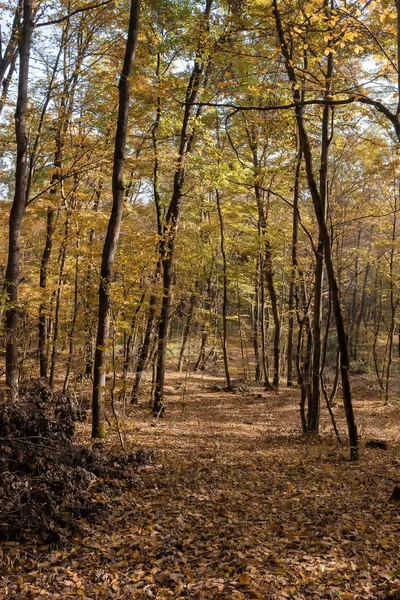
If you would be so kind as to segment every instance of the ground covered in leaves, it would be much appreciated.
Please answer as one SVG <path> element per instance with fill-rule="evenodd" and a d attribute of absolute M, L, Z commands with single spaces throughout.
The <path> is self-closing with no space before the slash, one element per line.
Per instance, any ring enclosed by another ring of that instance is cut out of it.
<path fill-rule="evenodd" d="M 128 478 L 98 479 L 89 485 L 93 505 L 105 505 L 108 509 L 81 517 L 77 532 L 63 547 L 1 541 L 2 565 L 0 599 L 83 597 L 87 599 L 251 599 L 306 599 L 330 598 L 379 600 L 400 597 L 400 501 L 389 501 L 395 484 L 400 484 L 400 406 L 394 402 L 386 406 L 374 395 L 356 398 L 355 407 L 361 438 L 362 453 L 359 465 L 348 461 L 348 448 L 339 446 L 331 433 L 329 421 L 324 413 L 321 439 L 306 440 L 299 435 L 298 391 L 283 389 L 277 394 L 239 386 L 238 394 L 229 394 L 220 389 L 222 380 L 206 376 L 192 376 L 189 381 L 177 373 L 169 379 L 167 415 L 155 423 L 146 406 L 130 407 L 127 431 L 128 449 L 154 448 L 155 461 Z M 390 443 L 387 451 L 364 447 L 370 438 L 382 438 Z M 341 432 L 346 433 L 340 402 L 334 410 Z M 116 436 L 109 436 L 110 451 L 115 452 Z M 82 439 L 89 434 L 81 424 Z"/>

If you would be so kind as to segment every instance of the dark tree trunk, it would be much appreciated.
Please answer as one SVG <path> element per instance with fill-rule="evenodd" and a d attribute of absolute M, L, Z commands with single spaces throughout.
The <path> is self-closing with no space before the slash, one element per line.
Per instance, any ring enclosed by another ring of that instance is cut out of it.
<path fill-rule="evenodd" d="M 69 342 L 68 345 L 68 355 L 66 367 L 66 371 L 63 386 L 63 393 L 67 391 L 71 370 L 74 351 L 74 337 L 76 326 L 79 309 L 79 232 L 77 232 L 76 245 L 75 270 L 74 285 L 74 299 L 73 314 L 70 329 L 68 333 Z"/>
<path fill-rule="evenodd" d="M 275 287 L 273 279 L 273 270 L 271 246 L 269 240 L 266 240 L 265 245 L 265 277 L 271 304 L 271 307 L 274 324 L 274 340 L 273 344 L 274 362 L 273 387 L 277 388 L 279 387 L 280 373 L 280 335 L 281 327 L 278 304 Z"/>
<path fill-rule="evenodd" d="M 346 334 L 340 298 L 340 293 L 335 273 L 332 256 L 331 239 L 326 224 L 320 193 L 314 175 L 311 147 L 305 126 L 303 108 L 301 104 L 297 104 L 295 111 L 301 146 L 304 158 L 308 183 L 325 255 L 325 262 L 332 300 L 341 357 L 340 362 L 344 406 L 349 435 L 350 447 L 350 459 L 356 462 L 359 458 L 359 446 L 357 429 L 353 409 L 349 374 L 350 364 Z M 292 86 L 294 100 L 300 103 L 300 94 L 297 84 L 297 79 L 286 41 L 279 11 L 277 5 L 277 0 L 273 0 L 274 15 L 281 51 L 285 60 L 286 70 Z"/>
<path fill-rule="evenodd" d="M 104 409 L 103 399 L 106 377 L 106 350 L 109 334 L 111 302 L 110 295 L 110 284 L 112 279 L 114 260 L 120 232 L 125 194 L 123 179 L 130 96 L 130 81 L 134 64 L 138 33 L 140 8 L 141 0 L 131 0 L 128 35 L 122 72 L 119 81 L 119 100 L 118 115 L 114 154 L 112 182 L 113 204 L 103 248 L 99 289 L 99 300 L 98 323 L 94 367 L 92 404 L 92 438 L 104 437 L 103 420 Z"/>
<path fill-rule="evenodd" d="M 157 296 L 155 291 L 152 291 L 150 298 L 148 315 L 144 338 L 137 362 L 136 369 L 135 379 L 131 394 L 131 402 L 135 404 L 138 402 L 142 378 L 144 372 L 147 366 L 148 359 L 151 346 L 151 340 L 153 332 L 157 306 Z M 159 279 L 161 267 L 159 262 L 156 267 L 156 271 L 154 279 L 154 285 L 156 285 Z"/>
<path fill-rule="evenodd" d="M 57 347 L 59 332 L 60 313 L 61 307 L 61 302 L 64 280 L 64 274 L 69 234 L 70 211 L 68 208 L 66 217 L 64 237 L 61 245 L 59 257 L 59 273 L 58 282 L 56 290 L 56 294 L 55 309 L 53 331 L 51 362 L 49 384 L 52 389 L 54 386 L 55 373 L 57 353 Z"/>
<path fill-rule="evenodd" d="M 268 237 L 267 226 L 267 212 L 264 205 L 264 199 L 262 186 L 260 182 L 260 162 L 258 152 L 257 134 L 254 127 L 246 127 L 246 131 L 250 148 L 252 153 L 254 182 L 253 184 L 257 203 L 259 226 L 259 231 L 262 240 L 263 254 L 261 262 L 262 275 L 267 285 L 268 293 L 270 298 L 272 314 L 274 323 L 274 342 L 273 346 L 274 362 L 273 387 L 278 388 L 280 376 L 280 348 L 281 326 L 276 292 L 274 282 L 274 276 L 271 243 Z M 269 388 L 269 383 L 266 377 L 266 384 Z M 264 306 L 264 302 L 262 302 L 262 310 Z"/>
<path fill-rule="evenodd" d="M 298 262 L 297 253 L 299 218 L 299 193 L 300 183 L 301 161 L 301 152 L 299 152 L 297 159 L 296 166 L 294 188 L 292 227 L 292 247 L 291 251 L 292 267 L 289 288 L 288 310 L 289 314 L 288 323 L 288 337 L 287 360 L 287 386 L 290 387 L 293 385 L 293 348 L 294 328 L 295 306 L 295 295 L 297 271 L 297 264 Z"/>
<path fill-rule="evenodd" d="M 20 56 L 18 90 L 17 102 L 15 116 L 15 126 L 17 150 L 15 184 L 15 193 L 9 220 L 9 238 L 7 266 L 5 275 L 7 300 L 5 329 L 6 337 L 6 383 L 12 401 L 16 401 L 18 397 L 19 378 L 18 373 L 18 324 L 19 318 L 18 297 L 20 269 L 20 240 L 22 223 L 26 208 L 27 162 L 27 153 L 28 135 L 26 122 L 29 66 L 31 46 L 34 25 L 33 20 L 32 0 L 24 0 L 23 7 L 23 20 L 19 51 Z"/>
<path fill-rule="evenodd" d="M 151 338 L 153 333 L 155 320 L 157 309 L 157 294 L 156 290 L 152 290 L 149 303 L 149 309 L 146 328 L 142 346 L 140 350 L 136 370 L 135 379 L 131 394 L 131 403 L 137 403 L 138 401 L 143 374 L 147 366 L 151 344 Z M 160 241 L 163 233 L 162 202 L 159 187 L 159 158 L 157 134 L 161 120 L 161 99 L 158 95 L 157 100 L 156 118 L 152 132 L 152 137 L 154 156 L 153 179 L 153 188 L 154 202 L 156 213 L 157 231 L 159 238 L 157 245 L 157 253 L 160 255 Z M 155 287 L 159 282 L 162 265 L 162 257 L 159 256 L 156 266 L 154 280 Z M 156 75 L 157 80 L 160 84 L 160 53 L 157 54 Z"/>
<path fill-rule="evenodd" d="M 25 13 L 25 5 L 22 0 L 19 0 L 17 8 L 15 10 L 14 17 L 11 29 L 11 34 L 3 55 L 0 54 L 0 83 L 2 90 L 0 102 L 0 114 L 6 102 L 9 88 L 15 68 L 19 50 L 19 46 L 18 42 L 19 38 L 21 15 Z"/>
<path fill-rule="evenodd" d="M 387 344 L 387 356 L 385 378 L 385 403 L 388 403 L 389 399 L 389 393 L 391 369 L 393 357 L 393 348 L 396 312 L 399 300 L 395 298 L 394 272 L 395 262 L 395 248 L 397 233 L 397 224 L 398 202 L 397 194 L 399 193 L 395 185 L 395 197 L 393 209 L 392 236 L 392 245 L 389 258 L 389 288 L 390 320 Z"/>
<path fill-rule="evenodd" d="M 39 355 L 40 377 L 47 379 L 48 360 L 47 357 L 48 323 L 48 307 L 43 298 L 39 308 L 39 322 L 38 326 L 39 330 Z M 46 230 L 46 241 L 41 260 L 40 271 L 40 288 L 44 291 L 47 287 L 47 277 L 48 267 L 51 255 L 53 243 L 54 225 L 54 211 L 52 207 L 48 207 L 47 211 Z"/>
<path fill-rule="evenodd" d="M 160 245 L 160 252 L 163 262 L 163 292 L 161 310 L 159 321 L 156 377 L 153 410 L 155 414 L 159 413 L 164 404 L 164 387 L 166 367 L 166 358 L 171 298 L 172 279 L 177 227 L 180 215 L 182 194 L 186 175 L 186 161 L 188 153 L 190 153 L 194 138 L 194 133 L 190 123 L 194 108 L 194 104 L 198 98 L 202 76 L 205 65 L 203 59 L 205 40 L 205 36 L 208 30 L 208 21 L 211 9 L 212 0 L 206 0 L 206 6 L 203 15 L 204 20 L 199 42 L 197 55 L 186 92 L 186 99 L 182 124 L 178 156 L 174 178 L 172 197 L 165 218 L 163 236 Z M 197 111 L 197 115 L 200 116 L 201 106 Z"/>
<path fill-rule="evenodd" d="M 220 245 L 223 267 L 223 287 L 222 310 L 223 329 L 221 338 L 225 373 L 227 391 L 231 391 L 232 389 L 229 367 L 229 362 L 227 346 L 227 313 L 228 303 L 227 280 L 227 261 L 225 247 L 225 239 L 223 217 L 221 208 L 220 195 L 218 190 L 216 190 L 217 209 L 219 218 L 220 230 Z"/>
<path fill-rule="evenodd" d="M 62 34 L 59 52 L 55 63 L 47 97 L 43 108 L 38 132 L 31 157 L 28 182 L 28 190 L 31 185 L 37 149 L 46 111 L 51 98 L 54 81 L 57 75 L 58 65 L 61 54 L 64 50 L 63 81 L 63 92 L 61 96 L 60 108 L 58 114 L 55 142 L 54 168 L 51 180 L 50 205 L 47 210 L 46 229 L 46 239 L 41 259 L 39 283 L 42 295 L 42 301 L 39 308 L 38 335 L 40 376 L 47 380 L 48 361 L 47 356 L 48 330 L 48 317 L 49 307 L 46 301 L 47 275 L 52 252 L 54 231 L 54 219 L 56 212 L 57 197 L 62 179 L 62 171 L 64 140 L 68 129 L 73 109 L 74 99 L 78 79 L 78 75 L 84 56 L 85 44 L 78 47 L 78 55 L 74 67 L 74 74 L 72 79 L 68 72 L 67 63 L 70 51 L 65 44 L 69 34 L 69 19 Z"/>
<path fill-rule="evenodd" d="M 323 234 L 320 229 L 316 255 L 315 278 L 314 307 L 313 323 L 314 327 L 314 341 L 312 381 L 312 393 L 308 410 L 308 431 L 316 434 L 319 430 L 321 395 L 322 337 L 323 299 L 324 271 L 324 249 Z M 323 111 L 321 134 L 321 147 L 319 192 L 320 202 L 324 223 L 326 222 L 326 214 L 328 199 L 327 195 L 328 187 L 328 163 L 329 149 L 333 134 L 330 130 L 331 125 L 330 118 L 332 109 L 329 105 L 325 105 Z M 325 97 L 329 98 L 332 93 L 333 56 L 331 52 L 327 58 Z M 328 19 L 329 16 L 329 0 L 325 0 L 325 12 Z"/>
<path fill-rule="evenodd" d="M 191 327 L 197 298 L 197 293 L 193 292 L 190 297 L 189 306 L 184 329 L 183 334 L 179 357 L 178 361 L 177 370 L 180 371 L 182 370 L 183 360 L 186 347 L 189 337 L 191 331 Z"/>

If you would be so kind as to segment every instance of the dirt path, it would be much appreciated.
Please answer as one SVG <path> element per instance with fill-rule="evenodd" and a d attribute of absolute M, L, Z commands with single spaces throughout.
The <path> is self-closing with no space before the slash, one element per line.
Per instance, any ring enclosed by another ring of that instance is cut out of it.
<path fill-rule="evenodd" d="M 115 484 L 112 501 L 104 519 L 94 518 L 82 523 L 85 533 L 65 548 L 29 555 L 16 551 L 10 575 L 0 585 L 0 598 L 61 598 L 65 597 L 138 599 L 153 598 L 305 599 L 316 598 L 384 599 L 388 591 L 400 589 L 400 503 L 387 502 L 395 483 L 400 481 L 399 407 L 385 407 L 376 399 L 357 401 L 356 406 L 362 437 L 383 436 L 391 442 L 388 452 L 363 449 L 361 462 L 358 466 L 347 461 L 348 450 L 337 445 L 330 433 L 329 422 L 323 421 L 323 441 L 307 442 L 298 436 L 297 392 L 284 390 L 279 395 L 263 393 L 257 398 L 258 389 L 242 395 L 229 395 L 215 389 L 220 380 L 202 377 L 194 378 L 185 387 L 177 373 L 169 382 L 169 402 L 167 415 L 154 426 L 145 406 L 132 409 L 132 427 L 129 433 L 132 444 L 156 449 L 156 464 L 142 470 L 132 481 Z M 109 502 L 109 489 L 103 492 L 98 486 L 96 500 Z M 336 410 L 340 427 L 344 431 L 341 407 Z"/>

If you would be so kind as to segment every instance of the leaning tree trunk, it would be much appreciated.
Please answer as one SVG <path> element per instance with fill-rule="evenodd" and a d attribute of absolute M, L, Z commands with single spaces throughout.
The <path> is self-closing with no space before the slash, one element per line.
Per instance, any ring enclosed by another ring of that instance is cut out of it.
<path fill-rule="evenodd" d="M 103 395 L 106 378 L 105 366 L 106 360 L 106 350 L 109 334 L 111 301 L 110 294 L 110 287 L 113 271 L 114 260 L 120 233 L 124 200 L 124 186 L 123 179 L 130 96 L 130 81 L 134 64 L 138 33 L 140 8 L 141 0 L 131 0 L 128 35 L 123 67 L 119 82 L 119 99 L 118 116 L 114 154 L 112 182 L 113 203 L 102 254 L 99 290 L 99 299 L 98 322 L 94 368 L 92 403 L 92 438 L 104 437 L 103 422 Z"/>
<path fill-rule="evenodd" d="M 17 61 L 19 50 L 18 44 L 20 28 L 20 21 L 23 5 L 23 1 L 19 0 L 14 15 L 10 36 L 3 55 L 2 55 L 0 46 L 0 84 L 2 91 L 1 90 L 0 107 L 0 115 L 5 105 L 10 85 Z"/>
<path fill-rule="evenodd" d="M 332 258 L 331 239 L 326 223 L 319 190 L 314 175 L 311 146 L 305 126 L 303 109 L 296 75 L 287 44 L 279 11 L 277 5 L 277 0 L 273 0 L 273 10 L 279 42 L 284 59 L 288 78 L 292 85 L 293 97 L 296 104 L 295 112 L 297 125 L 306 168 L 307 179 L 322 242 L 325 255 L 325 264 L 331 293 L 339 346 L 340 350 L 340 368 L 341 374 L 344 406 L 349 435 L 350 447 L 350 459 L 356 462 L 359 458 L 359 446 L 357 429 L 353 409 L 349 374 L 350 364 L 346 334 L 339 289 Z"/>
<path fill-rule="evenodd" d="M 30 52 L 34 25 L 33 16 L 32 0 L 24 0 L 23 7 L 23 20 L 20 44 L 20 55 L 18 93 L 15 117 L 15 125 L 17 152 L 15 182 L 15 192 L 9 220 L 9 235 L 8 258 L 5 278 L 6 282 L 5 288 L 7 296 L 6 321 L 5 325 L 6 341 L 6 383 L 12 401 L 16 401 L 18 397 L 19 378 L 18 373 L 18 326 L 19 316 L 18 297 L 20 266 L 20 240 L 22 223 L 26 208 L 27 162 L 27 155 L 28 135 L 26 123 L 29 67 Z"/>

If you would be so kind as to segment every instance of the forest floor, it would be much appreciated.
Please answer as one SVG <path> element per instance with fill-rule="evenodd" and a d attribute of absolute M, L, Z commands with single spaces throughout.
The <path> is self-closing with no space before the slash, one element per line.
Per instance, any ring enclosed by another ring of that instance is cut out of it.
<path fill-rule="evenodd" d="M 361 438 L 361 461 L 357 464 L 348 461 L 348 448 L 337 444 L 328 418 L 323 408 L 321 437 L 308 441 L 299 435 L 298 391 L 284 388 L 278 393 L 267 393 L 256 387 L 237 394 L 223 392 L 223 379 L 206 375 L 192 375 L 188 381 L 180 373 L 171 373 L 167 384 L 168 404 L 165 417 L 155 423 L 146 406 L 129 407 L 126 434 L 129 448 L 155 448 L 155 462 L 137 472 L 134 485 L 121 482 L 104 490 L 100 481 L 92 485 L 95 498 L 109 505 L 100 519 L 81 520 L 82 533 L 60 548 L 2 544 L 4 575 L 0 581 L 0 599 L 79 597 L 89 599 L 265 599 L 370 599 L 396 598 L 400 587 L 400 502 L 388 501 L 396 483 L 400 485 L 400 405 L 397 401 L 385 406 L 381 399 L 356 394 L 355 407 Z M 390 443 L 387 451 L 365 448 L 365 440 L 382 437 Z M 345 435 L 343 412 L 339 401 L 334 410 L 341 432 Z M 114 432 L 106 443 L 115 449 L 117 437 Z M 87 428 L 79 433 L 87 440 Z"/>

